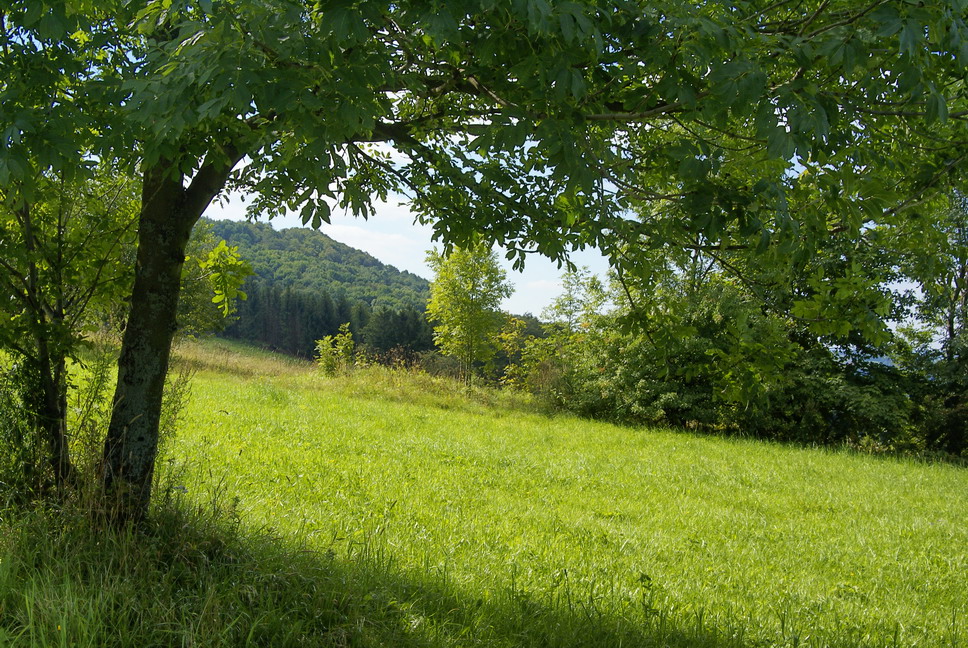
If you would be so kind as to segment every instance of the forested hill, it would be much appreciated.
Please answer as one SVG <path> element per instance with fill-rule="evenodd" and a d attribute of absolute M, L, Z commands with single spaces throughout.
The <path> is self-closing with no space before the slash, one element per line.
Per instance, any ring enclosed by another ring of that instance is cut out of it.
<path fill-rule="evenodd" d="M 421 277 L 385 264 L 370 255 L 334 240 L 319 231 L 301 228 L 294 228 L 276 231 L 269 224 L 211 220 L 214 236 L 224 239 L 232 246 L 238 246 L 240 255 L 251 264 L 258 281 L 274 287 L 285 287 L 312 293 L 327 293 L 335 298 L 342 295 L 351 303 L 363 302 L 372 308 L 383 307 L 396 310 L 411 307 L 423 312 L 429 293 L 429 282 Z"/>

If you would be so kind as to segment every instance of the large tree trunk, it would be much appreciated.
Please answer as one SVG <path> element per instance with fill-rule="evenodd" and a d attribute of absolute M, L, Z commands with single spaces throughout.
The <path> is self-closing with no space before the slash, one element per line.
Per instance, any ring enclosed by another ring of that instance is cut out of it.
<path fill-rule="evenodd" d="M 118 364 L 118 379 L 111 420 L 105 442 L 101 477 L 106 517 L 119 524 L 142 519 L 148 511 L 157 450 L 162 399 L 173 337 L 177 326 L 176 317 L 185 250 L 193 227 L 216 194 L 224 187 L 230 172 L 242 157 L 242 152 L 231 143 L 216 147 L 206 158 L 188 187 L 184 187 L 175 165 L 163 159 L 144 170 L 134 286 Z"/>
<path fill-rule="evenodd" d="M 108 516 L 118 522 L 141 519 L 147 511 L 158 444 L 158 429 L 171 346 L 175 331 L 180 282 L 186 247 L 192 228 L 200 214 L 188 210 L 181 181 L 171 178 L 170 164 L 158 164 L 144 172 L 134 287 L 118 365 L 118 379 L 111 420 L 105 441 L 102 480 Z"/>

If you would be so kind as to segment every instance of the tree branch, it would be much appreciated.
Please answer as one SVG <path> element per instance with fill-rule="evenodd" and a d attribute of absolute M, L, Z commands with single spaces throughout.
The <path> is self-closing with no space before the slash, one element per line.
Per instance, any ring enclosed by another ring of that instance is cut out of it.
<path fill-rule="evenodd" d="M 201 214 L 211 201 L 224 187 L 230 173 L 246 153 L 241 142 L 241 137 L 224 144 L 216 150 L 210 150 L 206 156 L 200 169 L 186 189 L 184 195 L 186 208 L 192 213 Z"/>
<path fill-rule="evenodd" d="M 648 110 L 637 112 L 613 112 L 584 115 L 585 119 L 589 121 L 608 121 L 631 122 L 640 122 L 658 116 L 673 113 L 685 112 L 682 102 L 672 102 L 657 106 Z M 703 92 L 697 95 L 697 100 L 709 93 Z"/>

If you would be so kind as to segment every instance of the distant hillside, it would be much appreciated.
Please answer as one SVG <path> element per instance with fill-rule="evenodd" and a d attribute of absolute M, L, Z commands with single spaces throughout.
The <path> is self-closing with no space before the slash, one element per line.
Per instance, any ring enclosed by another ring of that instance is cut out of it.
<path fill-rule="evenodd" d="M 363 252 L 336 241 L 318 231 L 301 228 L 293 228 L 277 231 L 267 224 L 229 221 L 211 221 L 215 236 L 226 240 L 230 245 L 238 246 L 241 256 L 251 264 L 259 281 L 271 287 L 288 287 L 302 292 L 327 293 L 334 298 L 344 296 L 351 303 L 364 303 L 372 308 L 384 307 L 395 310 L 411 307 L 423 312 L 429 293 L 429 281 L 407 271 L 400 271 Z"/>

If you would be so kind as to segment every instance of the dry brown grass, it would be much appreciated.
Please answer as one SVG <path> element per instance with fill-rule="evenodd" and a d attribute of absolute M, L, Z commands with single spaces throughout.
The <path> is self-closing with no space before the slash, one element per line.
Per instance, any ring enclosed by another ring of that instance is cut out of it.
<path fill-rule="evenodd" d="M 314 366 L 312 362 L 265 350 L 259 350 L 252 347 L 221 339 L 211 338 L 202 340 L 180 340 L 174 348 L 172 361 L 176 368 L 180 365 L 186 366 L 195 371 L 209 371 L 232 374 L 245 377 L 268 376 L 289 376 L 312 373 Z"/>

